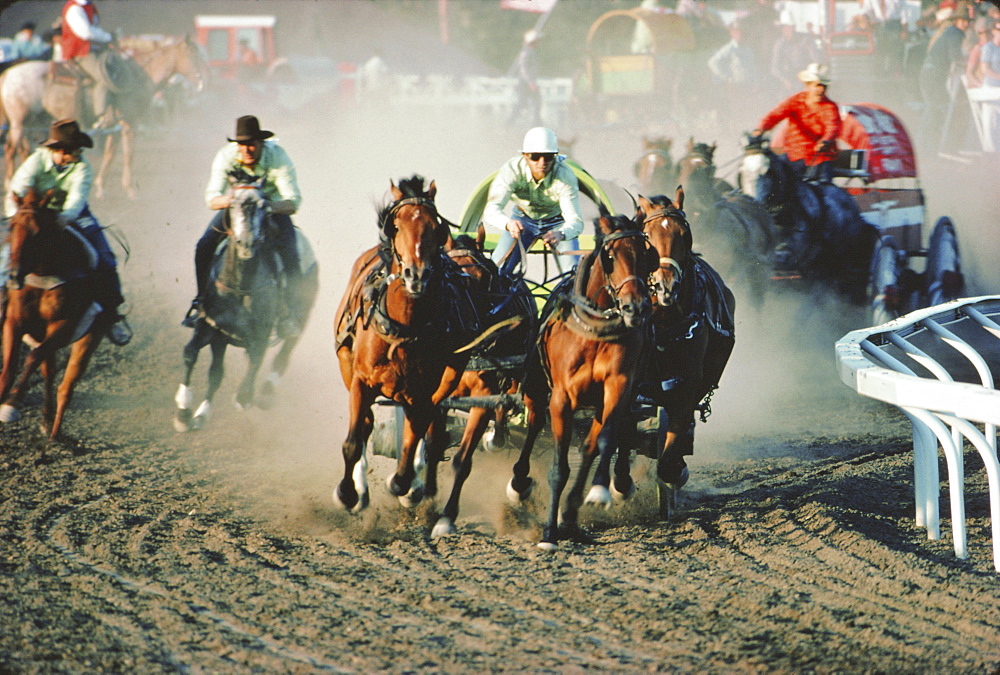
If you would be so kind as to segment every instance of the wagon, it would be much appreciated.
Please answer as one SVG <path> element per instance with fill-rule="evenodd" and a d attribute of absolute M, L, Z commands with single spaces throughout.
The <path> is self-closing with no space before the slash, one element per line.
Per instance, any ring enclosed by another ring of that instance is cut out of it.
<path fill-rule="evenodd" d="M 835 180 L 856 202 L 864 219 L 877 229 L 878 235 L 871 259 L 867 298 L 873 323 L 879 324 L 917 309 L 960 297 L 965 290 L 955 226 L 949 217 L 943 216 L 937 220 L 924 246 L 923 227 L 926 215 L 925 201 L 918 177 L 917 164 L 910 138 L 902 122 L 889 110 L 874 103 L 841 105 L 843 125 L 839 140 L 842 146 L 834 172 Z M 773 136 L 772 145 L 781 145 L 781 130 Z"/>

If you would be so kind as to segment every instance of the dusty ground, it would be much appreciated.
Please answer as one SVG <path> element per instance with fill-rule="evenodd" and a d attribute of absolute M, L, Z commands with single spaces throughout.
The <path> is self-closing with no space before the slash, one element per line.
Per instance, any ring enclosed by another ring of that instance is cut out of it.
<path fill-rule="evenodd" d="M 50 444 L 38 430 L 38 389 L 30 396 L 24 421 L 0 428 L 0 668 L 6 672 L 371 672 L 580 671 L 996 673 L 1000 667 L 1000 575 L 993 570 L 985 477 L 975 456 L 966 461 L 970 559 L 956 560 L 945 520 L 942 540 L 932 541 L 914 524 L 910 433 L 904 419 L 888 407 L 860 399 L 836 380 L 831 345 L 857 319 L 835 307 L 808 317 L 797 304 L 774 298 L 761 316 L 741 313 L 737 348 L 708 424 L 700 425 L 693 475 L 676 519 L 661 524 L 654 517 L 655 490 L 642 459 L 635 468 L 641 491 L 628 507 L 608 513 L 586 513 L 583 519 L 596 544 L 566 543 L 552 556 L 535 548 L 545 492 L 525 511 L 509 511 L 502 497 L 514 451 L 480 455 L 467 488 L 457 536 L 430 542 L 435 505 L 404 511 L 385 491 L 386 460 L 373 461 L 373 506 L 359 517 L 335 512 L 330 495 L 343 470 L 339 447 L 346 430 L 344 396 L 332 349 L 332 318 L 351 260 L 375 239 L 374 206 L 391 179 L 418 172 L 438 181 L 442 211 L 456 221 L 467 193 L 515 148 L 518 136 L 451 123 L 415 131 L 411 119 L 387 121 L 323 106 L 320 119 L 258 107 L 265 128 L 275 129 L 298 164 L 306 201 L 297 221 L 316 245 L 322 265 L 321 298 L 274 410 L 238 413 L 229 406 L 244 360 L 234 351 L 212 425 L 200 433 L 175 435 L 170 422 L 187 331 L 177 325 L 193 290 L 191 252 L 208 217 L 200 198 L 211 157 L 243 110 L 209 105 L 205 118 L 183 117 L 171 131 L 144 135 L 139 170 L 141 200 L 132 203 L 113 195 L 94 209 L 129 240 L 132 255 L 123 267 L 137 338 L 126 349 L 102 346 L 67 419 L 65 440 Z M 577 144 L 579 157 L 599 176 L 625 176 L 640 143 L 592 137 Z M 947 167 L 925 178 L 931 212 L 969 206 L 961 191 L 975 169 Z M 985 209 L 951 212 L 974 259 L 989 259 Z M 551 454 L 545 452 L 533 468 L 542 484 Z M 993 280 L 983 275 L 975 292 L 987 292 Z"/>

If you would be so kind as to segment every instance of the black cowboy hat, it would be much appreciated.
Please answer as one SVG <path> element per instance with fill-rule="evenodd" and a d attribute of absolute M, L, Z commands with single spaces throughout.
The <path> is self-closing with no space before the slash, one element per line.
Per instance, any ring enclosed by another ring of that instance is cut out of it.
<path fill-rule="evenodd" d="M 272 131 L 260 129 L 259 121 L 256 116 L 246 115 L 237 119 L 236 126 L 236 132 L 234 138 L 227 138 L 231 142 L 242 143 L 270 138 L 274 135 Z"/>
<path fill-rule="evenodd" d="M 74 150 L 83 147 L 89 148 L 93 147 L 93 142 L 90 136 L 82 132 L 76 120 L 72 119 L 64 119 L 53 122 L 50 128 L 49 137 L 39 144 L 51 149 Z"/>

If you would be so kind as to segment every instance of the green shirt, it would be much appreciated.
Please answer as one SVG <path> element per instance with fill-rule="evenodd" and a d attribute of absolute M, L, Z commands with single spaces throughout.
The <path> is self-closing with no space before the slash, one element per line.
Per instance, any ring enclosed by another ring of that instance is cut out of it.
<path fill-rule="evenodd" d="M 533 220 L 544 220 L 561 214 L 565 222 L 557 229 L 568 240 L 577 237 L 582 231 L 584 225 L 579 204 L 579 183 L 572 169 L 558 158 L 551 172 L 540 181 L 534 180 L 527 162 L 521 154 L 504 163 L 490 186 L 482 220 L 490 227 L 503 231 L 509 219 L 504 210 L 509 202 L 513 202 L 522 213 Z"/>
<path fill-rule="evenodd" d="M 11 195 L 16 194 L 22 198 L 32 186 L 42 195 L 51 188 L 56 190 L 48 207 L 61 213 L 66 219 L 75 221 L 87 206 L 93 181 L 93 168 L 81 155 L 80 161 L 58 166 L 52 161 L 53 151 L 45 146 L 34 151 L 16 171 L 11 181 L 10 188 L 5 203 L 5 212 L 8 218 L 16 213 L 17 207 Z"/>
<path fill-rule="evenodd" d="M 254 177 L 266 176 L 262 189 L 264 197 L 267 201 L 291 201 L 297 210 L 301 202 L 301 195 L 297 182 L 296 170 L 286 151 L 274 141 L 264 141 L 259 161 L 252 167 L 243 166 L 238 159 L 238 144 L 234 142 L 229 143 L 221 149 L 214 158 L 208 183 L 205 192 L 205 201 L 208 205 L 213 198 L 229 193 L 231 186 L 229 174 L 233 171 L 241 171 Z"/>

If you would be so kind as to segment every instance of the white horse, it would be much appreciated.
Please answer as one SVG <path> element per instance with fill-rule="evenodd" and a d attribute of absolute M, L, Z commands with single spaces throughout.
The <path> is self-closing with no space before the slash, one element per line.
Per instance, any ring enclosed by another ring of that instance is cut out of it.
<path fill-rule="evenodd" d="M 133 126 L 146 112 L 156 92 L 176 74 L 186 77 L 199 91 L 207 84 L 208 70 L 198 45 L 188 38 L 173 37 L 161 40 L 125 39 L 117 43 L 122 55 L 129 57 L 120 61 L 132 70 L 135 86 L 113 94 L 111 98 L 116 121 L 121 127 L 122 159 L 122 189 L 133 199 L 137 196 L 132 182 Z M 46 97 L 46 82 L 52 63 L 43 61 L 28 61 L 12 66 L 0 76 L 0 121 L 9 123 L 5 146 L 5 188 L 9 183 L 15 170 L 32 150 L 27 130 L 34 127 L 47 128 L 49 120 L 71 117 L 81 117 L 77 104 L 77 91 L 70 86 L 56 95 Z M 95 197 L 103 197 L 105 177 L 115 154 L 117 135 L 108 133 L 105 139 L 102 161 L 95 178 Z"/>

